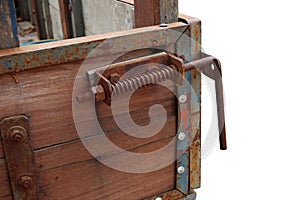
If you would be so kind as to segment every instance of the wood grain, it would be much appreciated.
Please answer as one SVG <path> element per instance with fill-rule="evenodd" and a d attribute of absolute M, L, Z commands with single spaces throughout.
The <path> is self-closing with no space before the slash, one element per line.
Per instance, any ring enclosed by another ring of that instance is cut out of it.
<path fill-rule="evenodd" d="M 9 74 L 2 75 L 0 80 L 1 88 L 0 118 L 21 114 L 27 114 L 30 118 L 30 135 L 33 146 L 40 179 L 39 199 L 143 199 L 175 188 L 175 167 L 174 163 L 162 169 L 151 173 L 141 174 L 132 174 L 116 171 L 98 162 L 85 148 L 80 140 L 75 127 L 72 114 L 72 92 L 76 75 L 82 61 L 60 65 L 29 70 L 17 74 L 19 84 L 15 83 Z M 100 147 L 98 141 L 105 137 L 118 146 L 130 152 L 139 153 L 151 152 L 167 145 L 176 136 L 176 100 L 172 92 L 175 88 L 170 82 L 167 89 L 154 85 L 140 89 L 133 95 L 130 105 L 130 115 L 138 125 L 147 125 L 150 121 L 148 114 L 150 106 L 157 104 L 163 105 L 167 113 L 168 118 L 164 128 L 155 136 L 145 139 L 140 139 L 129 136 L 119 129 L 113 119 L 111 109 L 102 102 L 97 103 L 95 107 L 98 113 L 98 119 L 105 131 L 106 135 L 94 133 L 86 135 L 85 141 L 96 149 Z M 107 160 L 113 159 L 120 160 L 126 167 L 135 164 L 121 151 L 110 151 L 107 143 L 100 148 L 105 150 L 97 153 L 97 157 Z M 151 167 L 168 161 L 176 156 L 175 143 L 170 147 L 170 152 L 144 165 Z M 3 187 L 0 193 L 3 197 L 10 194 L 8 180 L 2 179 L 7 188 Z M 105 65 L 109 57 L 104 57 L 91 62 L 90 67 L 95 67 L 94 63 Z M 82 119 L 89 121 L 90 114 L 83 112 Z M 7 175 L 6 167 L 3 163 L 0 174 Z M 159 121 L 165 116 L 157 116 L 154 120 Z M 125 106 L 122 100 L 118 106 Z M 0 157 L 4 157 L 3 152 L 0 151 Z M 121 116 L 125 114 L 121 112 L 116 114 Z M 83 85 L 84 89 L 88 84 Z M 86 127 L 92 130 L 93 127 Z"/>

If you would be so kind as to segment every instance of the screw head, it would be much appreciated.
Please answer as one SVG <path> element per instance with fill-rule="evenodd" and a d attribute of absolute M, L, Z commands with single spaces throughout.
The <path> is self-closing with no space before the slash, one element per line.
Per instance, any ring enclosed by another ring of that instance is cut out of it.
<path fill-rule="evenodd" d="M 156 197 L 155 200 L 164 200 L 160 197 Z"/>
<path fill-rule="evenodd" d="M 179 98 L 179 102 L 181 103 L 185 103 L 187 100 L 187 96 L 185 95 L 181 95 Z"/>
<path fill-rule="evenodd" d="M 180 174 L 183 174 L 185 172 L 185 168 L 182 166 L 180 166 L 180 168 L 179 166 L 177 170 L 178 174 L 182 175 Z"/>
<path fill-rule="evenodd" d="M 178 135 L 178 139 L 181 141 L 183 141 L 185 139 L 186 135 L 184 132 L 180 132 Z"/>
<path fill-rule="evenodd" d="M 32 177 L 31 177 L 27 175 L 23 175 L 19 177 L 18 180 L 18 185 L 24 189 L 27 189 L 31 187 L 32 185 L 33 180 Z"/>

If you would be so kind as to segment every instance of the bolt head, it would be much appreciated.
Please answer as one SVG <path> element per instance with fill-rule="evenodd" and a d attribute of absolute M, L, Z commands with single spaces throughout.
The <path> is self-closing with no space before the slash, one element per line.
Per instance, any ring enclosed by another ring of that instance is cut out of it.
<path fill-rule="evenodd" d="M 31 177 L 27 175 L 23 175 L 19 177 L 18 181 L 18 185 L 24 189 L 28 189 L 28 188 L 32 187 L 32 183 L 33 181 L 32 177 Z"/>
<path fill-rule="evenodd" d="M 187 96 L 185 95 L 181 95 L 179 98 L 179 102 L 181 103 L 185 103 L 187 100 Z"/>
<path fill-rule="evenodd" d="M 185 139 L 186 135 L 184 132 L 180 132 L 178 135 L 178 139 L 181 141 L 183 141 Z"/>
<path fill-rule="evenodd" d="M 22 127 L 16 126 L 18 127 L 14 127 L 8 131 L 9 136 L 11 140 L 15 142 L 20 143 L 24 142 L 26 137 L 26 130 Z"/>
<path fill-rule="evenodd" d="M 164 200 L 160 197 L 156 197 L 155 200 Z"/>
<path fill-rule="evenodd" d="M 182 166 L 180 166 L 180 168 L 179 166 L 177 170 L 178 174 L 182 175 L 180 174 L 183 174 L 185 172 L 185 168 Z"/>

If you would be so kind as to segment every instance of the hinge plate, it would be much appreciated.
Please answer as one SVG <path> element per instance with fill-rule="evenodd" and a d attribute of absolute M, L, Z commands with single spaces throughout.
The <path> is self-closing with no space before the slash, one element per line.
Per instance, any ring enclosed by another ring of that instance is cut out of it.
<path fill-rule="evenodd" d="M 19 116 L 15 116 L 2 119 L 0 123 L 1 136 L 3 141 L 3 145 L 10 179 L 11 186 L 14 198 L 18 200 L 36 200 L 38 192 L 37 173 L 35 162 L 34 155 L 32 148 L 30 144 L 29 131 L 29 119 L 24 114 Z"/>

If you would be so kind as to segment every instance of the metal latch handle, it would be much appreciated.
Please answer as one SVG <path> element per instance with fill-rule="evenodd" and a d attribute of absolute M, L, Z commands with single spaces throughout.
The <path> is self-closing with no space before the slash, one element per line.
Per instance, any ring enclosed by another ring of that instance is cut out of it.
<path fill-rule="evenodd" d="M 196 60 L 191 62 L 184 65 L 184 70 L 187 71 L 195 69 L 197 69 L 198 72 L 202 73 L 215 81 L 216 98 L 217 106 L 218 120 L 218 124 L 220 135 L 219 134 L 220 148 L 222 150 L 226 150 L 227 148 L 226 130 L 225 123 L 224 102 L 223 91 L 222 72 L 221 65 L 220 61 L 216 58 L 212 56 L 202 53 L 203 57 L 202 59 Z"/>

